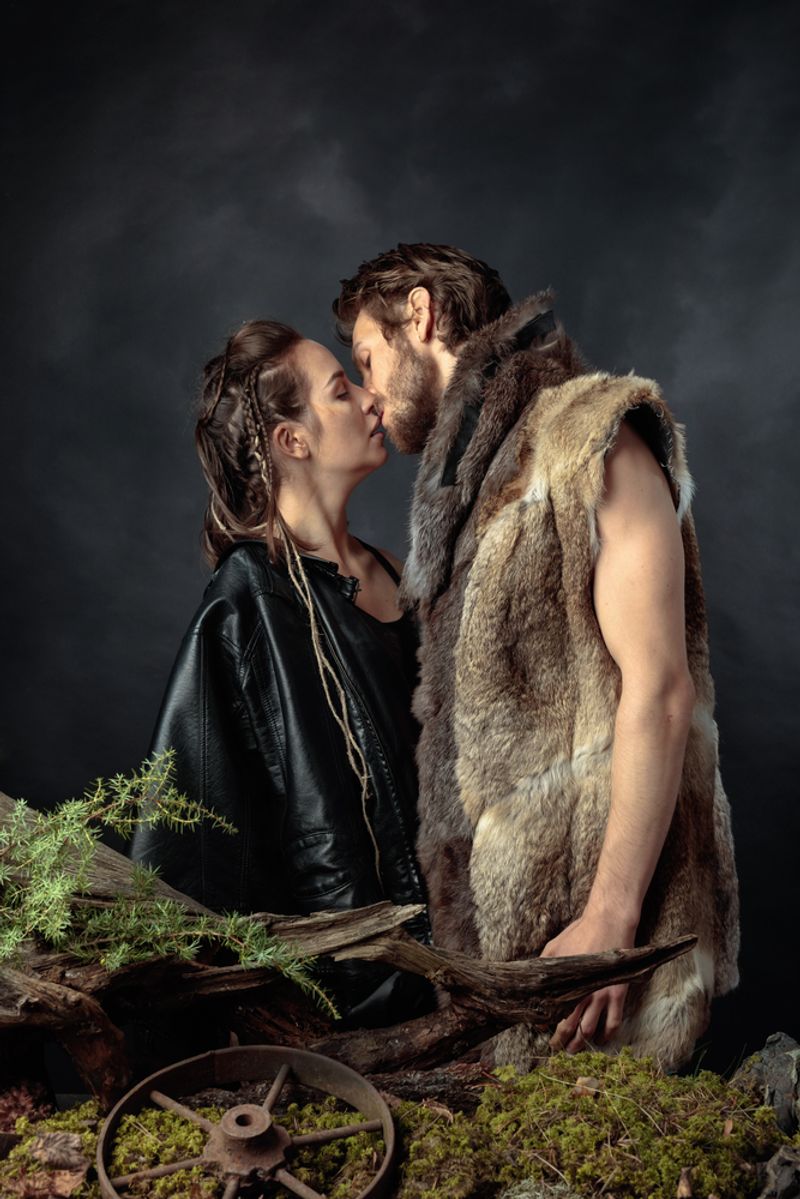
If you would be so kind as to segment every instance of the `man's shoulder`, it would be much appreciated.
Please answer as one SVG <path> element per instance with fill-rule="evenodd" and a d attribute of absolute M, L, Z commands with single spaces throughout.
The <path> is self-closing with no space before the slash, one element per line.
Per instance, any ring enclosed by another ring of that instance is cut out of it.
<path fill-rule="evenodd" d="M 576 431 L 590 435 L 610 419 L 619 418 L 629 409 L 641 405 L 651 406 L 668 414 L 668 408 L 659 386 L 654 380 L 633 374 L 622 375 L 605 372 L 593 372 L 576 376 L 559 385 L 543 390 L 539 398 L 543 423 L 559 428 L 575 427 Z"/>
<path fill-rule="evenodd" d="M 632 374 L 616 375 L 605 372 L 594 372 L 577 376 L 559 385 L 543 390 L 526 414 L 523 435 L 538 458 L 551 458 L 553 466 L 575 467 L 594 454 L 604 455 L 615 440 L 621 423 L 629 414 L 639 412 L 642 426 L 652 425 L 659 431 L 657 441 L 671 444 L 674 440 L 676 424 L 657 383 L 650 379 Z"/>
<path fill-rule="evenodd" d="M 596 504 L 603 491 L 605 462 L 609 452 L 615 445 L 624 423 L 630 424 L 674 482 L 686 508 L 692 493 L 692 485 L 686 464 L 683 429 L 675 420 L 656 381 L 634 374 L 616 375 L 605 372 L 578 375 L 560 385 L 542 391 L 526 416 L 524 431 L 525 447 L 523 474 L 538 480 L 538 491 L 544 493 L 562 481 L 570 480 L 579 490 L 588 508 Z"/>

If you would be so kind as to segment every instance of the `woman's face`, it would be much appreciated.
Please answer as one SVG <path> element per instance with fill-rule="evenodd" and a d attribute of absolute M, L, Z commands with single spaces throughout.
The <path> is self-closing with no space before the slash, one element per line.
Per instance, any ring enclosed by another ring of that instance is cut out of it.
<path fill-rule="evenodd" d="M 372 394 L 349 380 L 336 358 L 320 344 L 309 340 L 302 340 L 292 351 L 293 360 L 308 381 L 310 419 L 302 424 L 312 466 L 327 473 L 340 474 L 347 478 L 362 477 L 383 464 L 389 455 L 384 445 L 384 434 Z"/>

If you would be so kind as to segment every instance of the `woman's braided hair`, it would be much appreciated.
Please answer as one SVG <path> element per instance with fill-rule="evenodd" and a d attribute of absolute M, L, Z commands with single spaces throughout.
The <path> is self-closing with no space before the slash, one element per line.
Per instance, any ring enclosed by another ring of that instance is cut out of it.
<path fill-rule="evenodd" d="M 280 515 L 277 500 L 280 482 L 271 451 L 271 433 L 282 420 L 310 422 L 307 381 L 292 359 L 291 351 L 304 339 L 295 329 L 276 321 L 256 320 L 245 323 L 226 343 L 224 352 L 209 361 L 204 370 L 204 383 L 194 440 L 210 493 L 202 533 L 203 552 L 213 569 L 232 542 L 253 538 L 265 540 L 271 562 L 284 560 L 291 581 L 307 613 L 315 656 L 328 707 L 344 736 L 348 760 L 359 782 L 364 820 L 374 848 L 376 869 L 380 878 L 379 850 L 367 813 L 369 777 L 366 759 L 352 731 L 345 692 L 324 648 L 309 583 L 300 551 L 311 549 L 293 534 Z"/>
<path fill-rule="evenodd" d="M 266 538 L 271 561 L 275 562 L 282 552 L 285 536 L 277 506 L 277 484 L 270 449 L 270 434 L 279 422 L 307 420 L 308 384 L 291 360 L 291 350 L 303 340 L 297 331 L 276 321 L 249 321 L 230 337 L 222 354 L 210 360 L 204 370 L 204 383 L 195 434 L 195 443 L 210 493 L 202 534 L 204 554 L 213 568 L 223 553 L 233 542 L 249 537 Z"/>

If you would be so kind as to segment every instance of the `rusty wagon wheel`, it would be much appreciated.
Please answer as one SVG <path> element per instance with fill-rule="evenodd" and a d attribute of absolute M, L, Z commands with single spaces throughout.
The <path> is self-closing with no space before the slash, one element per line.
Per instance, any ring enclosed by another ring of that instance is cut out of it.
<path fill-rule="evenodd" d="M 122 1199 L 135 1182 L 165 1177 L 180 1170 L 197 1166 L 224 1182 L 224 1199 L 272 1194 L 276 1183 L 304 1199 L 323 1199 L 319 1193 L 291 1174 L 291 1155 L 299 1147 L 321 1145 L 362 1132 L 381 1132 L 384 1144 L 383 1161 L 369 1185 L 351 1199 L 377 1198 L 388 1195 L 395 1155 L 394 1127 L 388 1107 L 373 1086 L 352 1069 L 319 1054 L 274 1046 L 245 1046 L 208 1052 L 175 1064 L 148 1077 L 118 1102 L 104 1122 L 97 1148 L 97 1173 L 103 1199 Z M 202 1154 L 189 1160 L 148 1168 L 120 1177 L 108 1177 L 113 1139 L 123 1116 L 140 1112 L 148 1104 L 176 1113 L 204 1130 L 208 1136 Z M 295 1135 L 274 1121 L 271 1113 L 289 1076 L 297 1083 L 347 1102 L 369 1120 Z M 240 1104 L 226 1111 L 218 1122 L 207 1119 L 172 1096 L 191 1095 L 207 1087 L 273 1080 L 263 1104 Z"/>

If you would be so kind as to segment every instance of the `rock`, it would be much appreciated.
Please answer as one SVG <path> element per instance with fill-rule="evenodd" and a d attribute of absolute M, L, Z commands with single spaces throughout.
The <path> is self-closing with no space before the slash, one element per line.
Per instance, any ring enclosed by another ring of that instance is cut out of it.
<path fill-rule="evenodd" d="M 32 1141 L 29 1149 L 30 1155 L 43 1165 L 53 1170 L 64 1171 L 76 1171 L 88 1169 L 89 1162 L 83 1152 L 81 1135 L 73 1132 L 56 1131 L 41 1134 Z"/>
<path fill-rule="evenodd" d="M 603 1086 L 600 1081 L 596 1078 L 581 1076 L 576 1079 L 575 1085 L 571 1092 L 573 1096 L 581 1097 L 588 1096 L 596 1099 Z"/>
<path fill-rule="evenodd" d="M 681 1171 L 676 1193 L 676 1199 L 692 1199 L 693 1195 L 692 1182 L 692 1172 L 691 1167 L 683 1167 Z"/>
<path fill-rule="evenodd" d="M 785 1033 L 779 1032 L 769 1036 L 763 1049 L 745 1061 L 731 1080 L 731 1085 L 757 1092 L 764 1103 L 774 1108 L 779 1127 L 789 1135 L 794 1134 L 800 1125 L 800 1044 Z"/>
<path fill-rule="evenodd" d="M 766 1166 L 766 1184 L 760 1194 L 758 1199 L 797 1199 L 800 1195 L 800 1149 L 784 1146 L 770 1159 Z"/>
<path fill-rule="evenodd" d="M 580 1199 L 579 1195 L 570 1188 L 568 1184 L 559 1181 L 553 1182 L 547 1182 L 540 1180 L 528 1179 L 514 1184 L 500 1194 L 499 1199 Z"/>

